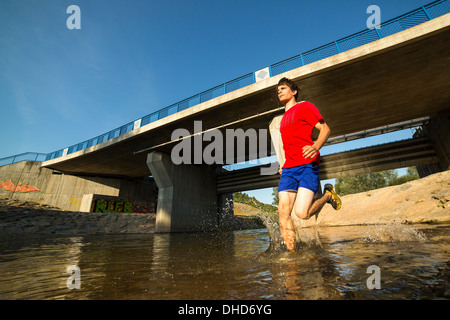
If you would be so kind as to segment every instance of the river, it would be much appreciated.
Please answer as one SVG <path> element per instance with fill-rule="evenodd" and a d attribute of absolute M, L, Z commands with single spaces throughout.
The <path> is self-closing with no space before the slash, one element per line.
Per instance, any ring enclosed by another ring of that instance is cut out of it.
<path fill-rule="evenodd" d="M 166 299 L 170 300 L 187 299 L 229 299 L 248 300 L 269 299 L 278 300 L 305 299 L 309 300 L 322 299 L 379 299 L 383 300 L 433 298 L 449 281 L 444 275 L 450 266 L 450 225 L 387 225 L 383 226 L 360 226 L 307 228 L 299 234 L 300 241 L 298 251 L 294 253 L 285 252 L 282 245 L 276 245 L 276 236 L 271 228 L 228 232 L 128 235 L 56 236 L 12 234 L 0 235 L 0 300 L 29 299 L 94 299 Z"/>

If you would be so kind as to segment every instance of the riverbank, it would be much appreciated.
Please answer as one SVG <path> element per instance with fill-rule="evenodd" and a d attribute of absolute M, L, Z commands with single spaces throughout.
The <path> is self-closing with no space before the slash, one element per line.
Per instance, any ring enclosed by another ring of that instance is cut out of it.
<path fill-rule="evenodd" d="M 0 199 L 0 229 L 3 232 L 70 235 L 105 234 L 144 233 L 153 233 L 155 224 L 155 214 L 113 213 L 92 213 L 63 211 L 58 208 L 52 207 L 31 202 L 25 202 L 16 200 Z"/>
<path fill-rule="evenodd" d="M 326 205 L 320 213 L 317 219 L 313 218 L 306 221 L 300 220 L 295 221 L 301 227 L 317 226 L 337 226 L 383 224 L 395 223 L 412 224 L 424 224 L 446 223 L 450 222 L 450 170 L 438 173 L 416 180 L 399 185 L 369 191 L 356 194 L 348 195 L 342 197 L 342 206 L 339 211 L 335 211 L 330 205 Z"/>
<path fill-rule="evenodd" d="M 450 170 L 434 174 L 424 178 L 398 185 L 345 196 L 341 197 L 342 207 L 339 211 L 335 211 L 330 205 L 326 205 L 316 219 L 315 217 L 308 220 L 301 220 L 294 217 L 295 226 L 299 228 L 324 226 L 322 227 L 387 224 L 397 223 L 402 224 L 437 224 L 450 222 Z M 235 215 L 252 216 L 260 216 L 264 213 L 257 208 L 241 203 L 234 203 Z"/>
<path fill-rule="evenodd" d="M 0 231 L 4 233 L 24 233 L 70 235 L 109 234 L 137 234 L 154 233 L 156 217 L 156 214 L 122 213 L 93 213 L 64 211 L 58 208 L 27 201 L 23 201 L 8 199 L 0 199 Z M 235 230 L 265 228 L 259 217 L 255 214 L 240 212 L 232 220 L 226 221 L 222 227 L 223 230 Z M 238 203 L 237 207 L 241 207 Z"/>
<path fill-rule="evenodd" d="M 450 170 L 434 174 L 424 178 L 398 185 L 345 196 L 341 197 L 342 205 L 340 210 L 336 211 L 329 205 L 325 205 L 319 215 L 308 220 L 301 220 L 294 217 L 295 226 L 299 228 L 310 227 L 329 227 L 363 225 L 390 224 L 394 223 L 405 224 L 437 224 L 450 222 Z M 246 204 L 234 203 L 235 215 L 252 216 L 259 216 L 264 215 L 262 211 Z"/>
<path fill-rule="evenodd" d="M 298 227 L 362 225 L 395 223 L 414 224 L 450 222 L 450 171 L 446 171 L 400 185 L 342 197 L 343 207 L 338 211 L 333 210 L 330 205 L 325 206 L 317 219 L 313 218 L 306 221 L 293 219 Z M 0 232 L 72 235 L 103 234 L 131 234 L 154 233 L 156 214 L 122 213 L 91 213 L 62 211 L 58 208 L 52 207 L 31 202 L 7 199 L 0 199 Z M 222 230 L 239 230 L 265 228 L 261 219 L 262 211 L 249 205 L 235 202 L 234 207 L 235 217 L 222 226 Z"/>

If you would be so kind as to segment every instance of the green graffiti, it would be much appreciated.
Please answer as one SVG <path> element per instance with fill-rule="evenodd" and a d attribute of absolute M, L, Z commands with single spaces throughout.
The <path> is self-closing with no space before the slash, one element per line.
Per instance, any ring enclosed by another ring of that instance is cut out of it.
<path fill-rule="evenodd" d="M 108 208 L 107 205 L 108 204 L 105 200 L 101 199 L 97 200 L 98 199 L 94 200 L 95 205 L 94 212 L 104 212 L 104 213 L 108 212 Z"/>
<path fill-rule="evenodd" d="M 127 201 L 126 203 L 125 201 L 124 208 L 124 212 L 128 213 L 132 213 L 134 212 L 133 209 L 133 204 L 131 202 Z"/>
<path fill-rule="evenodd" d="M 94 199 L 93 202 L 92 208 L 92 212 L 98 212 L 109 213 L 107 212 L 119 213 L 123 212 L 124 213 L 132 213 L 136 212 L 134 203 L 129 201 L 116 201 L 112 200 L 110 201 L 103 199 Z M 136 209 L 139 208 L 140 210 L 140 207 L 136 207 Z M 143 212 L 147 212 L 149 211 L 145 211 Z"/>

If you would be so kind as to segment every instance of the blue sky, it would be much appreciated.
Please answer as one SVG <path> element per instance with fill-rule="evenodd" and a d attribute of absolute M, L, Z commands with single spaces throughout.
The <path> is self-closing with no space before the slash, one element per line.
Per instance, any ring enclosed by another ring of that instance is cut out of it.
<path fill-rule="evenodd" d="M 51 152 L 94 137 L 162 108 L 237 77 L 362 30 L 366 28 L 367 6 L 374 4 L 381 8 L 381 20 L 385 21 L 432 2 L 429 0 L 420 0 L 274 1 L 240 0 L 212 1 L 76 0 L 1 0 L 0 8 L 0 111 L 3 128 L 0 140 L 0 158 L 25 152 Z M 66 25 L 67 7 L 74 4 L 81 8 L 81 30 L 69 30 Z M 411 136 L 406 130 L 400 138 Z M 381 137 L 382 143 L 391 138 Z"/>

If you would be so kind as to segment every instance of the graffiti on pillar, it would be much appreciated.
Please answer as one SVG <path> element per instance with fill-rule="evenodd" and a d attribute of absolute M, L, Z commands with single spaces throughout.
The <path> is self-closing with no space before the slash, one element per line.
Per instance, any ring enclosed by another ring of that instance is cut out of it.
<path fill-rule="evenodd" d="M 17 182 L 17 184 L 14 184 L 11 179 L 7 179 L 6 181 L 0 181 L 0 188 L 6 191 L 17 192 L 25 193 L 34 192 L 38 192 L 41 190 L 40 189 L 34 186 L 32 186 L 28 184 L 22 184 L 21 182 Z"/>
<path fill-rule="evenodd" d="M 155 204 L 151 202 L 145 201 L 137 201 L 115 200 L 110 200 L 99 198 L 94 198 L 92 202 L 91 212 L 116 213 L 155 213 Z"/>
<path fill-rule="evenodd" d="M 69 198 L 69 204 L 74 205 L 80 207 L 81 205 L 81 200 L 80 202 L 76 196 L 73 196 Z"/>

